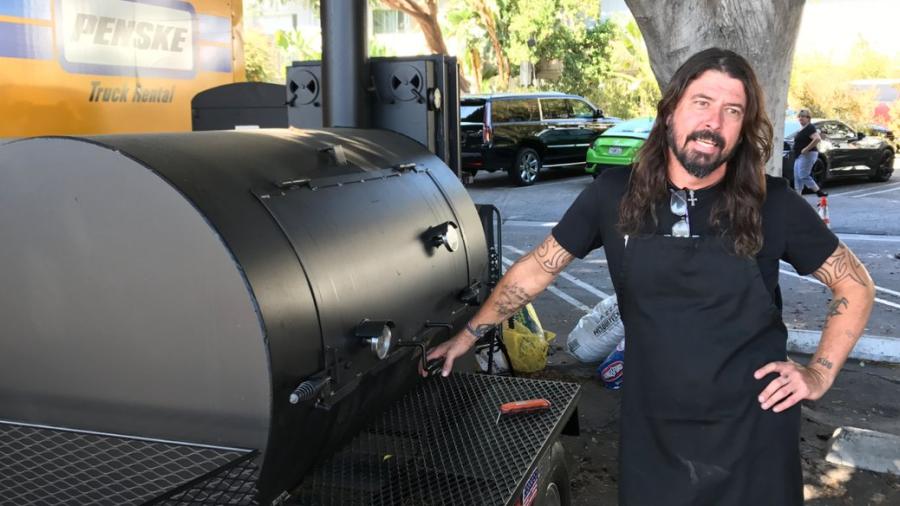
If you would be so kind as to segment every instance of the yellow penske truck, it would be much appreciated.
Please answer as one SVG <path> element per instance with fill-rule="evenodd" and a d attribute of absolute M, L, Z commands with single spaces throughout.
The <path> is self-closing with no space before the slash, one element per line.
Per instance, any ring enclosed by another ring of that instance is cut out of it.
<path fill-rule="evenodd" d="M 191 131 L 191 100 L 199 91 L 245 80 L 241 35 L 242 1 L 236 0 L 1 0 L 0 5 L 0 138 L 55 135 Z"/>

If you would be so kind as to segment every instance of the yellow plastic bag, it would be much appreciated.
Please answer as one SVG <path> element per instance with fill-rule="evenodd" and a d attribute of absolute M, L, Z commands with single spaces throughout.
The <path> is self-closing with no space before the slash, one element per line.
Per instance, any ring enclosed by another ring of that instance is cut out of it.
<path fill-rule="evenodd" d="M 518 372 L 535 372 L 545 368 L 549 343 L 556 337 L 555 333 L 543 330 L 536 312 L 530 302 L 515 314 L 503 324 L 502 338 L 511 362 L 512 368 Z"/>

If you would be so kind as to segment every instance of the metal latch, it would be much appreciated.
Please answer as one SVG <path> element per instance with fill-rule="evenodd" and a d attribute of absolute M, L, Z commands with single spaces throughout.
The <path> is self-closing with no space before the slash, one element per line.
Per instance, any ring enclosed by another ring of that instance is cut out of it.
<path fill-rule="evenodd" d="M 291 497 L 289 493 L 285 490 L 271 502 L 272 506 L 281 506 L 285 504 Z"/>
<path fill-rule="evenodd" d="M 478 305 L 478 299 L 481 287 L 481 282 L 478 280 L 474 280 L 471 284 L 462 290 L 459 294 L 459 300 L 467 305 L 471 306 Z"/>

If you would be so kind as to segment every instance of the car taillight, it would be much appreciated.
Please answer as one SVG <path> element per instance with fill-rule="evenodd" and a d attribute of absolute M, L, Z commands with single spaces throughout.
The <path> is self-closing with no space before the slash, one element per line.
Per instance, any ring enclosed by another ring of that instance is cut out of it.
<path fill-rule="evenodd" d="M 486 144 L 490 144 L 492 140 L 493 136 L 492 129 L 491 127 L 485 124 L 482 131 L 483 133 L 483 143 Z"/>

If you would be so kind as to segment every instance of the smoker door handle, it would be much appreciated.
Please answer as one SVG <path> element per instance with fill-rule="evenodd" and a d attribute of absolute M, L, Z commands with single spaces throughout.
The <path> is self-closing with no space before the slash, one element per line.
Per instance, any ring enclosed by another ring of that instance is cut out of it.
<path fill-rule="evenodd" d="M 443 369 L 444 358 L 440 357 L 426 362 L 425 369 L 429 378 L 439 373 Z"/>
<path fill-rule="evenodd" d="M 291 393 L 289 397 L 290 404 L 296 404 L 318 398 L 320 393 L 331 381 L 331 376 L 322 378 L 310 380 L 306 380 L 299 384 Z"/>
<path fill-rule="evenodd" d="M 443 246 L 450 252 L 456 251 L 460 245 L 460 236 L 459 227 L 452 221 L 448 221 L 429 229 L 427 236 L 431 247 L 436 248 Z"/>

